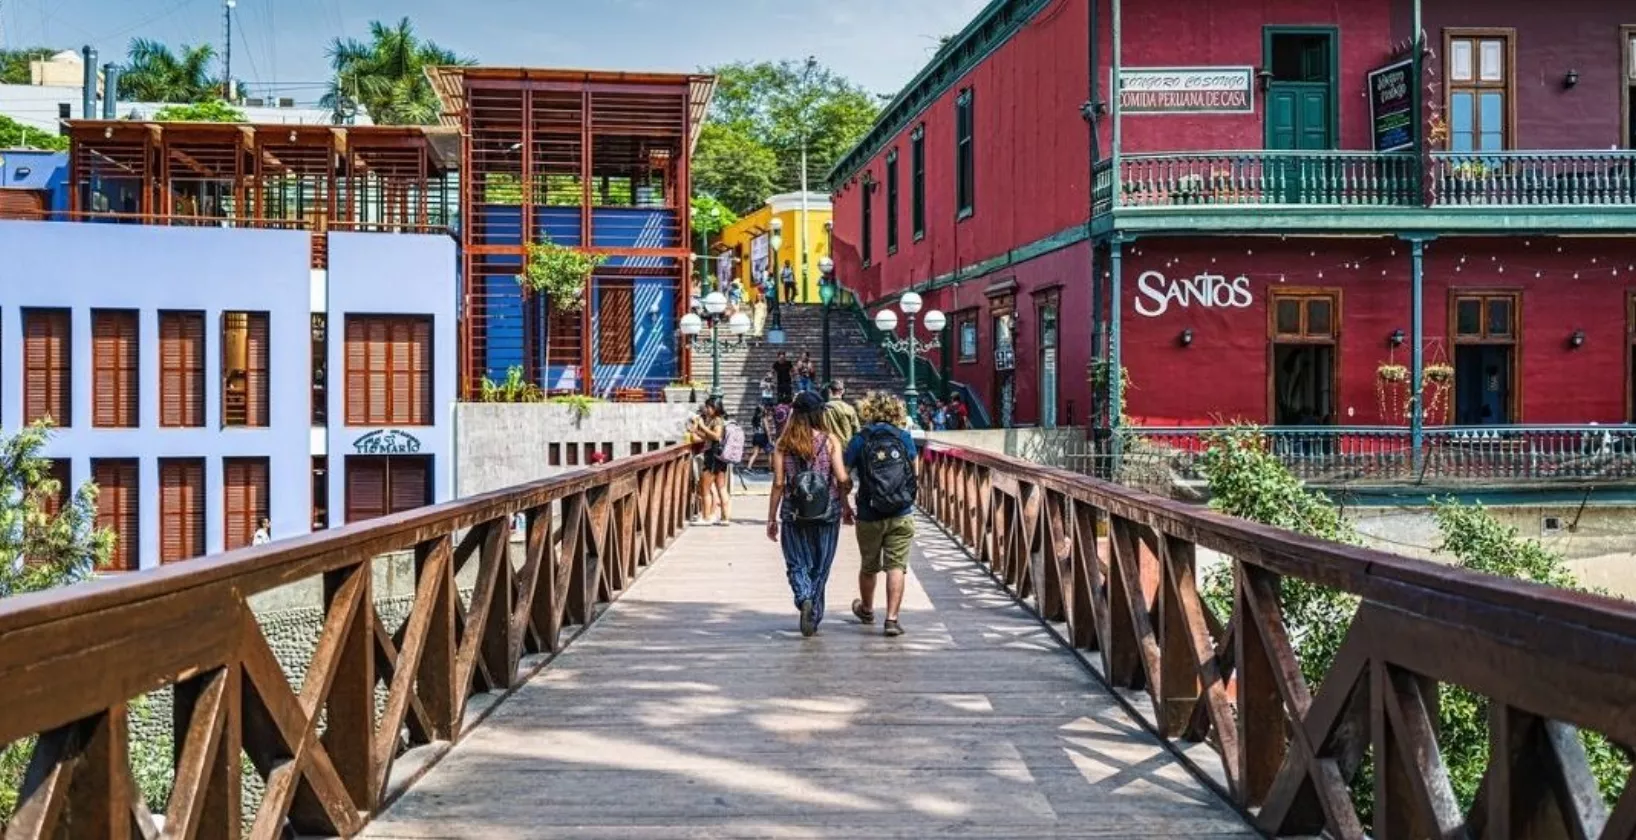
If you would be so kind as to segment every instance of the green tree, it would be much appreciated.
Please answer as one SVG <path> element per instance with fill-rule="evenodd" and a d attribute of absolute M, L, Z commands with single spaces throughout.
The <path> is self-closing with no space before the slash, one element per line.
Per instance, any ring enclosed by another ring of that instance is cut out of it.
<path fill-rule="evenodd" d="M 88 579 L 97 565 L 108 558 L 114 546 L 113 532 L 96 528 L 96 487 L 88 482 L 77 489 L 54 515 L 48 512 L 51 503 L 63 489 L 51 474 L 51 462 L 40 455 L 48 436 L 47 426 L 36 424 L 0 441 L 0 598 L 57 587 Z M 16 806 L 17 794 L 34 740 L 25 739 L 0 749 L 0 823 L 9 818 Z"/>
<path fill-rule="evenodd" d="M 410 19 L 406 17 L 391 27 L 377 20 L 370 24 L 370 41 L 336 38 L 328 50 L 334 77 L 320 104 L 335 112 L 338 119 L 347 116 L 350 109 L 362 105 L 376 124 L 424 125 L 437 123 L 442 107 L 424 70 L 430 66 L 471 65 L 473 61 L 418 37 Z"/>
<path fill-rule="evenodd" d="M 174 52 L 164 43 L 138 37 L 132 41 L 128 50 L 127 65 L 119 83 L 119 98 L 123 100 L 168 103 L 195 103 L 212 101 L 221 95 L 222 82 L 211 75 L 210 70 L 216 56 L 215 50 L 210 44 L 182 45 L 180 52 Z"/>
<path fill-rule="evenodd" d="M 39 130 L 0 114 L 0 148 L 37 148 L 56 151 L 66 151 L 69 145 L 67 137 Z"/>
<path fill-rule="evenodd" d="M 28 85 L 33 83 L 30 68 L 31 61 L 48 59 L 60 50 L 43 47 L 31 47 L 22 49 L 8 50 L 0 50 L 0 84 Z"/>
<path fill-rule="evenodd" d="M 171 105 L 160 109 L 153 114 L 152 120 L 162 122 L 200 122 L 223 123 L 243 123 L 248 121 L 244 112 L 222 100 L 218 99 L 209 101 L 189 104 Z"/>
<path fill-rule="evenodd" d="M 694 182 L 698 190 L 716 196 L 737 213 L 749 213 L 772 193 L 800 188 L 800 151 L 807 149 L 809 187 L 823 191 L 829 167 L 860 140 L 880 113 L 877 98 L 859 86 L 810 58 L 804 61 L 733 63 L 709 69 L 718 79 L 718 88 L 694 161 Z"/>
<path fill-rule="evenodd" d="M 714 196 L 707 194 L 697 194 L 692 198 L 690 218 L 692 231 L 705 239 L 719 235 L 725 229 L 738 221 L 738 215 Z"/>
<path fill-rule="evenodd" d="M 1259 429 L 1244 427 L 1210 435 L 1200 467 L 1210 487 L 1211 506 L 1227 514 L 1329 540 L 1357 545 L 1359 536 L 1331 499 L 1307 488 L 1276 458 Z M 1458 566 L 1475 571 L 1565 588 L 1577 588 L 1577 583 L 1561 557 L 1499 522 L 1481 506 L 1466 506 L 1447 500 L 1434 502 L 1433 511 L 1442 539 L 1438 550 Z M 1316 693 L 1349 627 L 1358 602 L 1354 596 L 1293 578 L 1284 578 L 1280 594 L 1286 625 L 1305 679 Z M 1488 762 L 1487 699 L 1455 685 L 1440 684 L 1438 744 L 1453 788 L 1463 807 L 1470 807 Z M 1581 733 L 1593 773 L 1610 803 L 1617 797 L 1630 773 L 1630 757 L 1597 733 Z M 1224 563 L 1209 573 L 1203 595 L 1220 617 L 1231 614 L 1232 568 Z M 1372 818 L 1372 767 L 1367 760 L 1352 784 L 1354 804 L 1366 826 Z"/>

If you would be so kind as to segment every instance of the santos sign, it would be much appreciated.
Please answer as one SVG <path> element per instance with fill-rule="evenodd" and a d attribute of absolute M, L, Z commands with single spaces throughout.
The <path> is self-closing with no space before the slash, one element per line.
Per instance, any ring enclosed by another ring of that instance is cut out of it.
<path fill-rule="evenodd" d="M 1195 304 L 1207 308 L 1248 308 L 1253 302 L 1249 279 L 1242 275 L 1230 281 L 1222 275 L 1201 274 L 1191 278 L 1168 279 L 1159 271 L 1148 271 L 1138 277 L 1134 305 L 1137 314 L 1148 317 L 1162 316 L 1173 303 L 1183 308 Z"/>

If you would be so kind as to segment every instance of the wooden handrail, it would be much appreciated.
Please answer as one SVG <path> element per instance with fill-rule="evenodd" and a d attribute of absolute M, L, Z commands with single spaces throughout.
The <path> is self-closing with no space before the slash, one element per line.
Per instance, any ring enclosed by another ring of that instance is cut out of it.
<path fill-rule="evenodd" d="M 929 446 L 921 504 L 1016 594 L 1032 603 L 1047 622 L 1066 622 L 1065 638 L 1079 649 L 1097 651 L 1102 676 L 1114 687 L 1145 690 L 1152 703 L 1152 727 L 1167 740 L 1207 742 L 1216 748 L 1229 796 L 1273 835 L 1363 836 L 1348 788 L 1367 750 L 1374 749 L 1375 838 L 1449 836 L 1465 825 L 1478 837 L 1488 825 L 1496 836 L 1557 836 L 1538 826 L 1520 827 L 1548 801 L 1591 836 L 1629 837 L 1636 828 L 1636 785 L 1608 812 L 1570 727 L 1592 730 L 1630 748 L 1636 737 L 1636 605 L 1611 598 L 1543 586 L 1304 537 L 1068 472 L 981 451 L 934 443 Z M 1459 814 L 1436 741 L 1437 684 L 1459 685 L 1487 698 L 1493 710 L 1489 776 L 1471 814 Z M 1348 633 L 1316 693 L 1307 685 L 1282 616 L 1278 594 L 1286 577 L 1350 593 L 1360 599 Z M 1220 552 L 1233 564 L 1233 614 L 1216 617 L 1199 592 L 1194 553 L 1201 548 Z"/>
<path fill-rule="evenodd" d="M 390 776 L 395 760 L 405 748 L 454 742 L 461 737 L 469 695 L 510 690 L 530 674 L 518 670 L 524 653 L 558 652 L 567 643 L 566 624 L 582 629 L 597 615 L 597 604 L 616 598 L 684 528 L 690 475 L 687 449 L 675 447 L 499 491 L 163 568 L 0 601 L 0 744 L 39 734 L 16 814 L 5 828 L 5 838 L 133 836 L 152 833 L 154 823 L 135 787 L 126 755 L 126 703 L 168 685 L 175 687 L 176 782 L 166 811 L 166 836 L 237 837 L 241 833 L 239 748 L 249 756 L 268 791 L 254 815 L 250 837 L 277 838 L 288 828 L 302 834 L 351 836 L 404 784 Z M 248 602 L 254 594 L 313 578 L 322 581 L 325 621 L 299 692 L 284 674 Z M 415 552 L 414 604 L 400 627 L 383 624 L 371 595 L 376 557 L 407 550 Z M 509 547 L 513 515 L 527 515 L 522 564 L 514 566 Z M 463 608 L 454 576 L 475 556 L 477 584 Z M 377 715 L 374 696 L 379 683 L 386 686 L 385 708 Z"/>

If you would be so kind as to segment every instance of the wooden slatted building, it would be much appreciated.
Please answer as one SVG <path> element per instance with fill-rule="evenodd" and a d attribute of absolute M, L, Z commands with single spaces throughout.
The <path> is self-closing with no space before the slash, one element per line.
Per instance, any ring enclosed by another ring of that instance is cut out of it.
<path fill-rule="evenodd" d="M 463 393 L 470 397 L 485 377 L 503 379 L 514 366 L 549 391 L 617 396 L 637 390 L 654 396 L 685 367 L 672 335 L 690 299 L 690 158 L 714 89 L 714 77 L 703 75 L 494 68 L 442 67 L 427 71 L 444 105 L 443 125 L 461 131 L 463 289 L 460 357 Z M 529 293 L 518 285 L 530 243 L 546 240 L 608 257 L 581 300 L 566 306 Z"/>

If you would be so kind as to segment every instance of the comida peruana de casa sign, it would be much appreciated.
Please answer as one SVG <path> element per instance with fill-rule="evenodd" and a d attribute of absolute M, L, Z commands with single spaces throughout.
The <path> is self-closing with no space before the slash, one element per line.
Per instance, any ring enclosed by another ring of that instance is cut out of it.
<path fill-rule="evenodd" d="M 358 438 L 353 445 L 356 453 L 363 455 L 401 455 L 416 454 L 422 451 L 422 444 L 415 436 L 400 430 L 378 430 L 366 434 Z"/>

